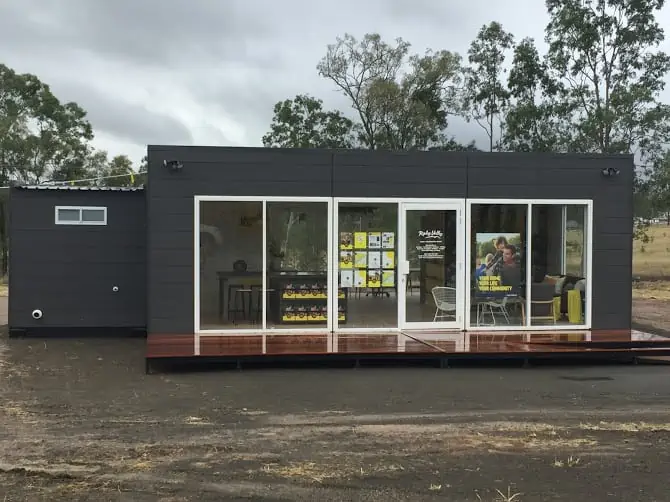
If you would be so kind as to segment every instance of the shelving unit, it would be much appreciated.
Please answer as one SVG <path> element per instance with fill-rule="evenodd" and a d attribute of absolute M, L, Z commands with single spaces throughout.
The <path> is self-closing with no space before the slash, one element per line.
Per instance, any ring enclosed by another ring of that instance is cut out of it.
<path fill-rule="evenodd" d="M 294 276 L 285 276 L 277 279 L 273 287 L 276 292 L 275 300 L 276 308 L 272 308 L 276 315 L 275 322 L 279 324 L 304 325 L 311 324 L 325 325 L 327 321 L 327 275 L 296 275 Z M 345 289 L 341 288 L 338 291 L 338 319 L 340 324 L 346 323 L 347 317 L 347 299 L 348 295 Z"/>

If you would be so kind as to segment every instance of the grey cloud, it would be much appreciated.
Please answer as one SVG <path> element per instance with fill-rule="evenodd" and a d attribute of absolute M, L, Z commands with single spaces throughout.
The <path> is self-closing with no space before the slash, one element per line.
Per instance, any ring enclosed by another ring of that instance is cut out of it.
<path fill-rule="evenodd" d="M 176 119 L 172 117 L 152 112 L 141 106 L 136 106 L 113 99 L 98 91 L 86 86 L 69 82 L 60 84 L 56 82 L 53 88 L 63 100 L 75 101 L 86 110 L 94 131 L 103 131 L 109 135 L 140 145 L 153 144 L 184 144 L 188 145 L 193 143 L 193 136 L 187 127 Z"/>
<path fill-rule="evenodd" d="M 347 32 L 359 38 L 369 32 L 378 32 L 388 41 L 400 36 L 413 44 L 412 52 L 422 52 L 426 47 L 459 51 L 463 56 L 480 26 L 497 19 L 518 38 L 533 36 L 540 43 L 547 18 L 543 1 L 521 0 L 506 3 L 493 0 L 470 0 L 464 3 L 429 0 L 356 0 L 325 1 L 303 0 L 48 0 L 0 0 L 0 60 L 23 72 L 33 73 L 54 86 L 60 99 L 77 101 L 87 110 L 95 129 L 142 146 L 147 143 L 193 143 L 193 139 L 229 143 L 219 126 L 225 120 L 227 128 L 238 126 L 245 131 L 244 144 L 257 145 L 270 124 L 274 103 L 306 92 L 323 100 L 326 107 L 354 116 L 354 110 L 333 84 L 317 76 L 316 65 L 335 38 Z M 122 72 L 122 77 L 107 85 L 128 86 L 129 92 L 153 78 L 162 89 L 175 90 L 160 95 L 186 96 L 186 102 L 194 102 L 195 110 L 189 110 L 187 103 L 176 103 L 192 131 L 172 116 L 157 115 L 145 109 L 113 101 L 110 95 L 119 95 L 124 89 L 115 89 L 107 96 L 98 71 Z M 464 142 L 483 136 L 478 126 L 452 119 L 448 131 Z M 100 92 L 85 84 L 90 81 L 99 85 Z M 230 135 L 238 141 L 240 134 L 231 130 Z M 667 22 L 667 11 L 660 19 Z"/>
<path fill-rule="evenodd" d="M 72 50 L 93 52 L 99 56 L 115 58 L 147 65 L 162 65 L 213 59 L 250 62 L 257 57 L 263 58 L 263 53 L 254 49 L 272 32 L 272 20 L 256 15 L 251 9 L 243 9 L 241 0 L 212 1 L 200 0 L 125 0 L 103 1 L 79 0 L 52 0 L 48 2 L 37 0 L 22 0 L 18 2 L 8 2 L 0 8 L 0 28 L 10 40 L 26 49 L 47 51 L 57 43 L 59 51 L 66 47 Z"/>

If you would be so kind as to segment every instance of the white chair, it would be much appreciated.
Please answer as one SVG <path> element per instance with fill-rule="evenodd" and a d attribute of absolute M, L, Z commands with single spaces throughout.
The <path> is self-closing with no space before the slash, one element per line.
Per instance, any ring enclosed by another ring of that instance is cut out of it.
<path fill-rule="evenodd" d="M 435 323 L 438 319 L 450 317 L 456 319 L 456 311 L 457 307 L 456 302 L 456 289 L 449 287 L 441 287 L 437 286 L 432 288 L 432 294 L 436 306 L 436 310 L 433 321 Z"/>
<path fill-rule="evenodd" d="M 510 322 L 510 317 L 507 310 L 508 298 L 504 297 L 500 302 L 492 299 L 481 301 L 477 303 L 477 326 L 496 326 L 496 314 L 501 314 L 509 326 Z M 491 324 L 485 324 L 486 315 L 490 316 Z"/>

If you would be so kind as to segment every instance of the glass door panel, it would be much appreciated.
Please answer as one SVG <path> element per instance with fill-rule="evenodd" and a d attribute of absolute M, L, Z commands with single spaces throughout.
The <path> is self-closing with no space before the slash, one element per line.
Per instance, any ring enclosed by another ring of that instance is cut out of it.
<path fill-rule="evenodd" d="M 404 329 L 462 328 L 463 312 L 463 262 L 462 207 L 458 204 L 404 204 L 403 212 L 404 243 L 400 246 L 402 267 L 401 276 L 403 298 L 400 315 Z"/>

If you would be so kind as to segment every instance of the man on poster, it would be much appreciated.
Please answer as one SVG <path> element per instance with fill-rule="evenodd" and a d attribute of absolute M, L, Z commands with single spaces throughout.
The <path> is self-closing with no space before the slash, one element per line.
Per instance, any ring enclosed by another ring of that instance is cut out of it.
<path fill-rule="evenodd" d="M 517 250 L 515 246 L 511 244 L 504 245 L 502 256 L 502 263 L 500 269 L 500 283 L 502 286 L 510 288 L 508 295 L 514 295 L 519 294 L 519 288 L 521 280 L 521 270 L 517 258 Z"/>
<path fill-rule="evenodd" d="M 503 297 L 519 295 L 521 282 L 521 268 L 519 263 L 517 246 L 511 242 L 519 242 L 521 237 L 517 234 L 509 234 L 493 236 L 492 234 L 477 234 L 478 255 L 482 257 L 478 260 L 478 266 L 475 272 L 476 290 L 479 295 L 487 297 Z"/>

